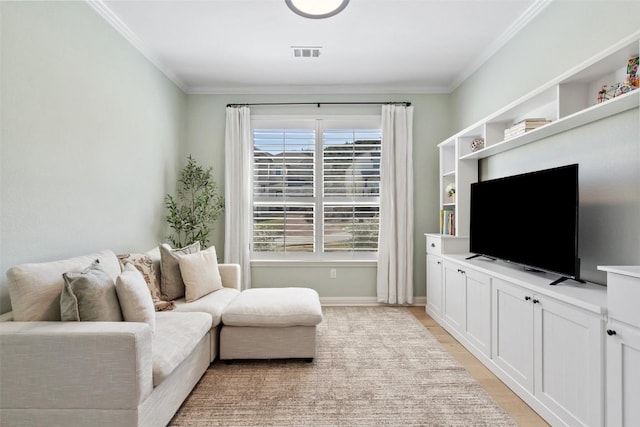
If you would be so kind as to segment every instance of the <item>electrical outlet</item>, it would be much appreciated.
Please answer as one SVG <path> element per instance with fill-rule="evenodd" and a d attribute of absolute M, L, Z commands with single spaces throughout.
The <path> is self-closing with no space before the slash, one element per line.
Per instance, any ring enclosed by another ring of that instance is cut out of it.
<path fill-rule="evenodd" d="M 335 279 L 337 276 L 337 270 L 335 268 L 331 268 L 330 271 L 330 277 L 331 279 Z"/>

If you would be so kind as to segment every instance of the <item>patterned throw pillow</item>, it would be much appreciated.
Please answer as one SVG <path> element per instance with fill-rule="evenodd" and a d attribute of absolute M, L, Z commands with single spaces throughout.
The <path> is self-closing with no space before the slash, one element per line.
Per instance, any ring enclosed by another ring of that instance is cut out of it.
<path fill-rule="evenodd" d="M 196 242 L 183 248 L 172 249 L 168 244 L 164 244 L 160 245 L 161 265 L 161 289 L 162 299 L 167 301 L 182 298 L 185 294 L 185 289 L 184 282 L 181 275 L 178 258 L 179 255 L 196 253 L 200 251 L 200 242 Z"/>
<path fill-rule="evenodd" d="M 64 285 L 60 298 L 61 321 L 122 321 L 123 319 L 113 279 L 100 267 L 100 262 L 96 259 L 89 267 L 78 273 L 74 272 L 63 273 Z"/>
<path fill-rule="evenodd" d="M 117 256 L 121 266 L 121 270 L 124 271 L 127 263 L 133 264 L 137 270 L 141 273 L 148 287 L 154 302 L 161 300 L 160 283 L 160 265 L 151 258 L 148 254 L 140 253 L 129 253 L 127 254 L 121 254 Z"/>

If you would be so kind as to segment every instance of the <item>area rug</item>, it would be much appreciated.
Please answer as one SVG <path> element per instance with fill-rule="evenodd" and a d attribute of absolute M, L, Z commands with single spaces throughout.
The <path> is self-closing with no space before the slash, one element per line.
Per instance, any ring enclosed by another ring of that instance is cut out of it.
<path fill-rule="evenodd" d="M 217 361 L 212 364 L 172 420 L 171 426 L 471 426 L 516 426 L 514 422 L 470 375 L 440 344 L 407 309 L 391 307 L 324 307 L 324 319 L 318 329 L 317 357 L 312 363 L 301 361 L 241 361 L 228 364 Z"/>

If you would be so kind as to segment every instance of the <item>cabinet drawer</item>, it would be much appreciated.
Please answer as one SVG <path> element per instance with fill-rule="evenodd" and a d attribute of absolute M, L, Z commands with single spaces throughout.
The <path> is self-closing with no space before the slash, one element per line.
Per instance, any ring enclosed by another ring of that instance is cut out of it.
<path fill-rule="evenodd" d="M 449 236 L 434 234 L 425 234 L 426 238 L 426 252 L 429 254 L 436 255 L 456 253 L 467 253 L 469 249 L 469 240 L 467 237 Z"/>
<path fill-rule="evenodd" d="M 438 255 L 442 254 L 442 241 L 440 237 L 438 236 L 427 236 L 426 239 L 426 248 L 427 248 L 426 252 L 430 254 Z"/>
<path fill-rule="evenodd" d="M 640 300 L 640 279 L 629 276 L 626 276 L 609 272 L 607 278 L 607 292 L 609 317 L 636 326 L 640 326 L 640 310 L 638 310 L 638 303 Z"/>

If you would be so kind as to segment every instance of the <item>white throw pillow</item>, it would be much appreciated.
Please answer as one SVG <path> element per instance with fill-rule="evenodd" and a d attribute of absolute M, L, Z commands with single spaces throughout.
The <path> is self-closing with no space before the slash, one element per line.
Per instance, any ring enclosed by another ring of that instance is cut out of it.
<path fill-rule="evenodd" d="M 187 302 L 195 301 L 203 296 L 222 288 L 222 280 L 218 268 L 217 257 L 215 247 L 212 246 L 208 249 L 191 254 L 180 254 L 178 257 L 181 275 L 185 285 L 185 297 Z"/>
<path fill-rule="evenodd" d="M 144 278 L 134 264 L 127 262 L 124 266 L 123 272 L 117 278 L 115 287 L 122 312 L 125 321 L 130 322 L 141 322 L 149 324 L 154 333 L 156 321 L 154 303 L 150 291 Z"/>

